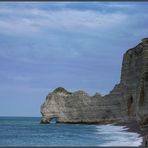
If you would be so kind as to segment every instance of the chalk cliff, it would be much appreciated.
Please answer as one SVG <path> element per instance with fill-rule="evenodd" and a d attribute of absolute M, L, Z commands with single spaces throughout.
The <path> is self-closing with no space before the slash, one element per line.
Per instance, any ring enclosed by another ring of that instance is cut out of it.
<path fill-rule="evenodd" d="M 120 86 L 121 88 L 120 90 L 122 95 L 121 96 L 121 104 L 122 108 L 121 111 L 125 117 L 126 116 L 128 118 L 134 118 L 139 122 L 142 127 L 144 127 L 148 126 L 148 38 L 146 38 L 142 40 L 142 42 L 135 47 L 131 49 L 130 49 L 124 54 L 122 67 L 121 78 Z"/>
<path fill-rule="evenodd" d="M 41 107 L 42 120 L 40 121 L 43 123 L 50 123 L 51 119 L 55 117 L 57 118 L 57 122 L 76 123 L 103 123 L 122 122 L 126 122 L 130 120 L 137 120 L 142 127 L 148 127 L 148 38 L 145 39 L 135 47 L 129 50 L 124 54 L 122 66 L 120 83 L 116 85 L 113 89 L 108 95 L 102 96 L 98 93 L 93 96 L 89 96 L 86 92 L 82 91 L 70 92 L 61 87 L 57 88 L 52 92 L 47 95 L 45 103 Z"/>
<path fill-rule="evenodd" d="M 112 101 L 112 104 L 108 103 L 111 101 L 105 99 L 98 94 L 94 96 L 89 96 L 86 92 L 82 91 L 77 91 L 73 93 L 69 92 L 67 92 L 64 88 L 60 87 L 56 89 L 51 93 L 49 93 L 44 104 L 43 104 L 41 108 L 41 112 L 43 116 L 42 121 L 44 123 L 48 123 L 54 117 L 56 117 L 58 122 L 75 123 L 90 123 L 107 122 L 115 120 L 115 115 L 117 116 L 116 110 L 117 112 L 119 109 L 118 102 L 116 101 Z"/>

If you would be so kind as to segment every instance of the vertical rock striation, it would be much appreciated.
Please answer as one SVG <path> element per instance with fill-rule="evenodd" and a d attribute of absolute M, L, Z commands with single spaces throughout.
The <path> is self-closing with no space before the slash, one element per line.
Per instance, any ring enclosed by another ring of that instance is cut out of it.
<path fill-rule="evenodd" d="M 131 120 L 137 120 L 142 127 L 148 127 L 148 38 L 144 38 L 142 42 L 135 47 L 129 50 L 124 54 L 121 73 L 121 78 L 120 83 L 116 85 L 113 89 L 108 95 L 102 96 L 97 93 L 93 96 L 89 96 L 86 92 L 82 91 L 70 92 L 61 87 L 57 88 L 52 92 L 47 95 L 45 103 L 41 107 L 42 118 L 41 123 L 50 123 L 52 118 L 57 118 L 57 122 L 76 123 L 110 123 L 120 121 L 125 122 Z"/>
<path fill-rule="evenodd" d="M 128 50 L 124 55 L 122 67 L 121 78 L 120 87 L 121 85 L 121 90 L 122 96 L 121 94 L 122 113 L 129 118 L 136 118 L 138 122 L 139 122 L 142 127 L 147 126 L 148 122 L 148 75 L 148 39 L 146 38 L 142 40 L 142 42 L 135 47 L 131 49 Z"/>

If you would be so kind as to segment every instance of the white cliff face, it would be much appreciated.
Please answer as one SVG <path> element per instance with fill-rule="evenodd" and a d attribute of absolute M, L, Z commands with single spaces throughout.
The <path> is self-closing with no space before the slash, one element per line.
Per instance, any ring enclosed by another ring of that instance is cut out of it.
<path fill-rule="evenodd" d="M 114 118 L 116 117 L 114 112 L 111 110 L 111 106 L 108 102 L 108 100 L 101 97 L 101 95 L 96 95 L 92 97 L 83 91 L 77 91 L 73 93 L 64 93 L 65 91 L 66 90 L 62 88 L 57 88 L 57 90 L 61 90 L 61 89 L 65 90 L 62 93 L 57 91 L 56 93 L 50 93 L 47 97 L 46 101 L 45 102 L 42 106 L 41 108 L 41 112 L 43 116 L 42 121 L 44 123 L 49 123 L 52 118 L 56 117 L 58 122 L 75 123 L 98 123 L 105 122 L 107 123 L 116 120 L 118 120 Z M 107 108 L 106 106 L 107 104 Z M 108 111 L 107 109 L 108 107 Z"/>
<path fill-rule="evenodd" d="M 58 122 L 75 123 L 105 123 L 121 121 L 128 121 L 134 119 L 136 119 L 143 127 L 148 125 L 148 39 L 143 39 L 142 42 L 135 47 L 129 50 L 124 54 L 122 66 L 121 76 L 121 80 L 119 84 L 115 85 L 114 89 L 107 95 L 103 96 L 97 93 L 93 96 L 89 96 L 88 94 L 83 91 L 78 91 L 73 93 L 69 92 L 63 88 L 58 88 L 48 95 L 45 102 L 41 107 L 42 119 L 41 123 L 49 123 L 53 117 L 57 117 Z"/>

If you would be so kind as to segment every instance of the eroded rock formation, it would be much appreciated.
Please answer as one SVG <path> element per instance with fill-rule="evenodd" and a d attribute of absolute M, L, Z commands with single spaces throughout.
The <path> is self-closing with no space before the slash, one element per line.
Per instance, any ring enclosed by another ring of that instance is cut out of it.
<path fill-rule="evenodd" d="M 135 119 L 139 122 L 142 127 L 148 126 L 148 38 L 144 38 L 142 42 L 135 47 L 129 50 L 124 54 L 121 73 L 121 78 L 120 83 L 116 85 L 113 89 L 108 95 L 102 96 L 98 93 L 93 96 L 89 96 L 86 92 L 82 91 L 70 92 L 61 87 L 54 90 L 53 92 L 49 93 L 44 104 L 41 107 L 42 119 L 41 123 L 49 123 L 52 118 L 57 117 L 57 122 L 76 123 L 107 123 L 121 121 L 127 121 Z"/>

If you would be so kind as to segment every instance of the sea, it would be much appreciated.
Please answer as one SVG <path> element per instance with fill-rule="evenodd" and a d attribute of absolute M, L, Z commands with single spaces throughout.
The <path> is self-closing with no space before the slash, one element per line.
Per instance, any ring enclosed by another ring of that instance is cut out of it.
<path fill-rule="evenodd" d="M 140 145 L 142 141 L 142 137 L 140 137 L 140 135 L 136 133 L 128 132 L 126 127 L 122 126 L 118 126 L 110 124 L 106 125 L 84 124 L 64 124 L 52 122 L 51 124 L 40 124 L 40 119 L 42 118 L 36 117 L 0 117 L 0 146 L 138 146 Z"/>

